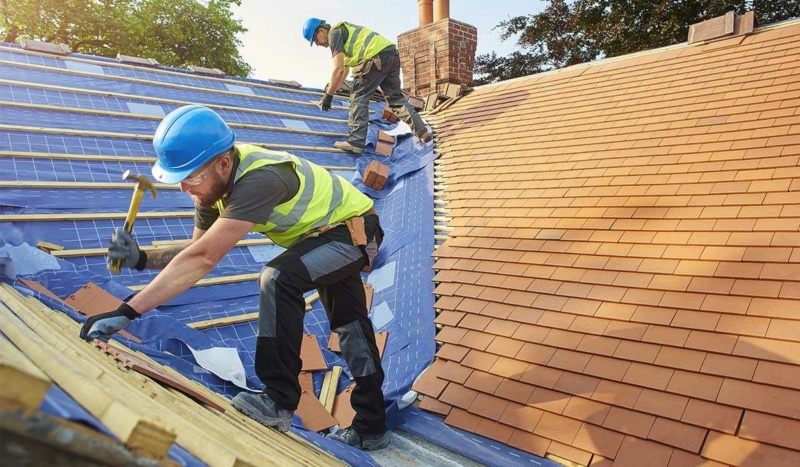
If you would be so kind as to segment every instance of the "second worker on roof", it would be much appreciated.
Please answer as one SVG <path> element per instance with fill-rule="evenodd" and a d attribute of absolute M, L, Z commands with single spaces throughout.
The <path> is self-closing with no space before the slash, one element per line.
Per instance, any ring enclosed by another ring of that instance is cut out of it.
<path fill-rule="evenodd" d="M 332 27 L 322 19 L 310 18 L 303 25 L 303 36 L 311 44 L 330 48 L 333 59 L 333 68 L 331 77 L 320 105 L 321 110 L 326 111 L 330 110 L 333 96 L 346 79 L 350 68 L 352 68 L 352 80 L 351 101 L 349 117 L 349 137 L 347 141 L 336 142 L 333 147 L 356 154 L 363 154 L 367 136 L 370 98 L 379 87 L 392 111 L 408 124 L 417 137 L 424 143 L 430 142 L 432 138 L 426 126 L 416 111 L 405 98 L 401 90 L 399 55 L 395 43 L 365 27 L 345 22 L 339 23 Z"/>

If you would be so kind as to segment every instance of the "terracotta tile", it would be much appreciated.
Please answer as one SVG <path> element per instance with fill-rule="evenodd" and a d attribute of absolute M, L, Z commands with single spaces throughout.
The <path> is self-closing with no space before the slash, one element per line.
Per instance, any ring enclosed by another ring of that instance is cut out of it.
<path fill-rule="evenodd" d="M 571 398 L 571 395 L 538 387 L 537 387 L 527 402 L 527 405 L 538 408 L 545 411 L 561 414 Z"/>
<path fill-rule="evenodd" d="M 690 399 L 682 416 L 681 421 L 713 430 L 734 434 L 737 431 L 742 413 L 741 409 L 703 401 L 696 399 Z"/>
<path fill-rule="evenodd" d="M 494 393 L 502 381 L 502 377 L 479 371 L 471 371 L 471 372 L 463 386 L 482 392 L 490 394 Z M 447 368 L 442 370 L 442 374 L 446 372 Z"/>
<path fill-rule="evenodd" d="M 92 316 L 115 309 L 123 302 L 109 293 L 93 282 L 88 282 L 82 286 L 79 290 L 69 296 L 63 301 L 82 314 L 86 316 Z M 136 342 L 142 342 L 138 337 L 123 329 L 119 334 Z M 31 287 L 39 288 L 34 286 L 34 281 L 30 281 L 26 284 Z"/>
<path fill-rule="evenodd" d="M 672 346 L 679 347 L 683 346 L 685 343 L 690 331 L 686 330 L 663 326 L 658 326 L 650 325 L 642 339 L 643 342 L 647 342 Z"/>
<path fill-rule="evenodd" d="M 637 307 L 635 314 L 631 317 L 631 321 L 655 324 L 669 325 L 673 318 L 677 310 L 675 308 L 671 308 L 648 306 L 641 305 Z"/>
<path fill-rule="evenodd" d="M 800 322 L 798 321 L 783 320 L 777 319 L 771 319 L 766 336 L 771 338 L 796 341 L 800 341 Z"/>
<path fill-rule="evenodd" d="M 536 408 L 511 402 L 509 403 L 499 419 L 500 422 L 515 428 L 523 430 L 532 434 L 544 412 Z"/>
<path fill-rule="evenodd" d="M 689 400 L 687 397 L 675 395 L 647 389 L 643 389 L 636 402 L 633 408 L 638 411 L 669 418 L 679 420 L 683 414 Z"/>
<path fill-rule="evenodd" d="M 602 380 L 598 385 L 591 397 L 592 400 L 603 402 L 613 405 L 631 408 L 635 405 L 637 399 L 642 390 L 641 388 L 625 384 Z"/>
<path fill-rule="evenodd" d="M 655 467 L 665 467 L 668 465 L 674 449 L 668 447 L 657 443 L 640 439 L 630 436 L 626 436 L 619 450 L 615 460 L 615 467 L 638 467 L 642 466 Z"/>
<path fill-rule="evenodd" d="M 654 416 L 638 412 L 617 407 L 612 407 L 609 412 L 603 424 L 604 427 L 617 431 L 642 438 L 646 438 L 656 418 Z"/>
<path fill-rule="evenodd" d="M 793 342 L 781 341 L 752 337 L 742 336 L 738 338 L 735 348 L 732 353 L 735 355 L 770 360 L 786 363 L 791 363 L 796 365 L 800 364 L 800 344 Z"/>
<path fill-rule="evenodd" d="M 511 313 L 515 311 L 516 307 L 500 303 L 488 303 L 481 311 L 481 315 L 490 316 L 496 318 L 504 319 L 508 318 Z"/>
<path fill-rule="evenodd" d="M 744 414 L 739 433 L 740 437 L 757 441 L 771 444 L 795 450 L 800 450 L 800 421 L 765 414 L 747 410 Z"/>
<path fill-rule="evenodd" d="M 508 443 L 511 446 L 526 452 L 542 457 L 544 456 L 549 448 L 551 441 L 545 438 L 531 434 L 521 430 L 515 430 L 511 438 Z"/>
<path fill-rule="evenodd" d="M 352 393 L 355 387 L 355 383 L 353 383 L 335 397 L 333 408 L 331 415 L 334 417 L 338 426 L 344 429 L 350 426 L 355 416 L 355 412 L 350 403 Z"/>
<path fill-rule="evenodd" d="M 495 337 L 495 336 L 487 334 L 474 330 L 470 330 L 459 340 L 458 344 L 467 347 L 483 351 L 488 347 Z"/>
<path fill-rule="evenodd" d="M 452 344 L 445 344 L 440 348 L 436 354 L 437 357 L 458 362 L 462 361 L 465 356 L 466 356 L 470 349 L 456 345 Z"/>
<path fill-rule="evenodd" d="M 455 383 L 449 383 L 447 386 L 438 398 L 441 402 L 466 410 L 470 407 L 477 396 L 478 392 L 461 386 Z"/>
<path fill-rule="evenodd" d="M 489 370 L 490 373 L 506 378 L 517 380 L 519 380 L 528 368 L 530 364 L 511 358 L 499 357 Z"/>
<path fill-rule="evenodd" d="M 603 457 L 598 455 L 594 455 L 589 463 L 589 467 L 613 467 L 615 461 Z"/>
<path fill-rule="evenodd" d="M 521 341 L 533 343 L 542 343 L 551 330 L 550 328 L 525 324 L 521 324 L 512 336 L 512 338 Z"/>
<path fill-rule="evenodd" d="M 525 372 L 520 376 L 520 381 L 535 385 L 541 387 L 552 389 L 555 385 L 563 373 L 561 370 L 533 364 L 531 364 Z"/>
<path fill-rule="evenodd" d="M 678 449 L 674 450 L 668 467 L 725 467 L 725 465 L 701 457 Z"/>
<path fill-rule="evenodd" d="M 546 338 L 544 339 L 543 344 L 556 347 L 571 349 L 577 348 L 584 335 L 580 333 L 565 331 L 557 329 L 553 329 L 548 334 Z"/>
<path fill-rule="evenodd" d="M 507 400 L 487 394 L 482 393 L 478 393 L 469 408 L 469 412 L 495 421 L 499 420 L 509 403 Z"/>
<path fill-rule="evenodd" d="M 457 309 L 460 303 L 464 300 L 463 297 L 457 297 L 443 296 L 438 299 L 435 304 L 437 309 L 446 310 L 453 310 Z"/>
<path fill-rule="evenodd" d="M 626 293 L 622 300 L 623 302 L 632 304 L 643 305 L 658 306 L 667 292 L 655 290 L 641 289 L 630 288 Z"/>
<path fill-rule="evenodd" d="M 441 379 L 448 381 L 452 381 L 463 385 L 473 372 L 473 370 L 451 361 L 447 361 L 443 367 L 438 372 L 437 376 Z"/>
<path fill-rule="evenodd" d="M 752 381 L 791 388 L 795 388 L 800 387 L 800 367 L 793 365 L 788 365 L 764 361 L 759 361 Z"/>
<path fill-rule="evenodd" d="M 441 402 L 435 398 L 427 396 L 424 396 L 419 404 L 419 408 L 423 410 L 435 413 L 446 417 L 449 413 L 452 408 L 452 406 Z"/>
<path fill-rule="evenodd" d="M 569 445 L 572 443 L 582 423 L 578 421 L 549 412 L 544 412 L 534 430 L 534 434 L 553 440 Z"/>
<path fill-rule="evenodd" d="M 604 333 L 605 336 L 617 337 L 629 340 L 640 340 L 646 331 L 647 329 L 647 325 L 638 323 L 633 323 L 621 321 L 611 321 L 607 327 Z"/>
<path fill-rule="evenodd" d="M 435 324 L 439 324 L 449 326 L 457 326 L 459 322 L 465 315 L 465 313 L 445 310 L 439 313 L 434 321 Z"/>
<path fill-rule="evenodd" d="M 591 359 L 583 371 L 586 374 L 595 376 L 606 379 L 617 381 L 621 381 L 628 369 L 631 363 L 626 361 L 613 358 L 609 358 L 595 355 Z"/>
<path fill-rule="evenodd" d="M 747 297 L 720 295 L 712 295 L 707 295 L 700 308 L 702 311 L 718 311 L 724 313 L 728 313 L 745 314 L 751 303 L 751 298 Z"/>
<path fill-rule="evenodd" d="M 614 286 L 625 287 L 642 288 L 647 287 L 652 280 L 654 276 L 653 274 L 649 274 L 629 272 L 619 272 L 616 277 L 613 283 Z M 611 264 L 617 268 L 609 268 L 607 269 L 617 270 L 620 266 L 616 264 Z M 638 268 L 638 262 L 636 266 Z"/>
<path fill-rule="evenodd" d="M 632 363 L 622 381 L 629 384 L 646 387 L 659 390 L 665 390 L 673 374 L 674 370 L 655 366 L 637 363 Z"/>
<path fill-rule="evenodd" d="M 704 375 L 678 370 L 674 374 L 669 383 L 666 389 L 670 392 L 712 401 L 716 400 L 719 392 L 722 385 L 723 379 L 715 376 Z"/>
<path fill-rule="evenodd" d="M 556 350 L 555 348 L 531 343 L 525 343 L 522 348 L 515 358 L 521 360 L 531 363 L 545 365 L 549 362 Z"/>
<path fill-rule="evenodd" d="M 486 419 L 482 419 L 475 431 L 475 433 L 503 444 L 506 444 L 510 439 L 514 430 L 514 428 Z"/>
<path fill-rule="evenodd" d="M 609 356 L 612 356 L 619 344 L 620 340 L 613 338 L 589 335 L 583 337 L 576 350 L 588 353 Z"/>
<path fill-rule="evenodd" d="M 652 344 L 628 341 L 622 341 L 615 352 L 614 357 L 630 360 L 648 363 L 653 363 L 661 349 L 661 346 Z"/>
<path fill-rule="evenodd" d="M 800 391 L 768 386 L 761 384 L 729 379 L 725 379 L 719 392 L 717 402 L 743 408 L 755 410 L 796 419 L 800 418 Z"/>
<path fill-rule="evenodd" d="M 566 393 L 586 397 L 590 397 L 600 380 L 596 378 L 584 375 L 572 373 L 564 373 L 555 385 L 554 389 Z"/>
<path fill-rule="evenodd" d="M 698 453 L 705 439 L 708 430 L 701 428 L 695 427 L 675 421 L 662 418 L 657 418 L 650 431 L 648 438 L 665 444 L 677 448 L 694 453 Z"/>
<path fill-rule="evenodd" d="M 632 317 L 636 310 L 636 305 L 633 305 L 617 303 L 604 302 L 598 309 L 594 317 L 603 318 L 608 318 L 610 319 L 627 321 Z"/>
<path fill-rule="evenodd" d="M 438 377 L 445 365 L 445 360 L 435 360 L 416 380 L 412 389 L 427 396 L 438 397 L 447 385 L 447 381 Z"/>
<path fill-rule="evenodd" d="M 670 326 L 678 327 L 701 330 L 712 331 L 715 329 L 721 315 L 717 313 L 711 313 L 692 310 L 678 310 L 672 321 Z"/>
<path fill-rule="evenodd" d="M 648 288 L 664 290 L 681 291 L 686 291 L 693 278 L 686 276 L 679 276 L 658 274 L 653 277 Z"/>
<path fill-rule="evenodd" d="M 569 330 L 584 333 L 601 335 L 604 331 L 610 321 L 605 319 L 588 317 L 589 316 L 578 316 L 572 323 Z"/>
<path fill-rule="evenodd" d="M 752 379 L 756 369 L 757 361 L 750 359 L 710 353 L 707 356 L 702 367 L 702 372 L 711 374 L 749 380 Z"/>
<path fill-rule="evenodd" d="M 548 454 L 556 456 L 578 464 L 579 465 L 587 465 L 592 457 L 591 452 L 584 451 L 568 445 L 560 443 L 556 441 L 552 441 L 548 449 Z"/>
<path fill-rule="evenodd" d="M 800 300 L 787 300 L 789 299 L 780 300 L 760 298 L 754 298 L 747 312 L 748 316 L 749 315 L 780 318 L 797 319 L 797 310 L 800 310 Z"/>
<path fill-rule="evenodd" d="M 581 449 L 613 459 L 615 457 L 624 438 L 624 435 L 605 429 L 596 426 L 583 423 L 580 427 L 573 442 L 573 446 Z"/>
<path fill-rule="evenodd" d="M 545 311 L 537 323 L 539 326 L 543 326 L 551 328 L 567 329 L 570 327 L 576 316 L 572 314 L 549 311 Z"/>
<path fill-rule="evenodd" d="M 737 342 L 737 337 L 735 336 L 699 331 L 691 331 L 689 336 L 685 344 L 685 347 L 694 349 L 712 351 L 714 352 L 730 354 Z"/>
<path fill-rule="evenodd" d="M 582 372 L 591 357 L 591 355 L 579 352 L 569 351 L 571 350 L 558 349 L 554 354 L 547 364 L 549 366 L 578 373 Z"/>
<path fill-rule="evenodd" d="M 468 298 L 463 298 L 455 308 L 455 310 L 468 313 L 469 314 L 480 314 L 482 310 L 490 303 L 483 300 L 480 300 Z"/>
<path fill-rule="evenodd" d="M 509 321 L 502 319 L 493 319 L 486 327 L 483 331 L 487 333 L 507 337 L 511 337 L 514 333 L 519 327 L 519 323 L 513 321 Z"/>
<path fill-rule="evenodd" d="M 710 432 L 701 452 L 703 457 L 712 459 L 726 464 L 750 466 L 764 465 L 787 466 L 800 465 L 800 453 L 777 447 L 767 445 L 725 434 Z"/>
<path fill-rule="evenodd" d="M 439 331 L 435 338 L 437 342 L 449 344 L 457 344 L 466 334 L 468 330 L 452 327 L 445 327 Z"/>
<path fill-rule="evenodd" d="M 524 342 L 499 336 L 497 336 L 492 340 L 490 345 L 486 349 L 487 352 L 508 357 L 514 357 L 523 346 Z"/>
<path fill-rule="evenodd" d="M 488 324 L 492 321 L 492 318 L 485 316 L 473 314 L 468 314 L 460 321 L 459 326 L 461 328 L 483 331 Z"/>
<path fill-rule="evenodd" d="M 453 407 L 450 411 L 445 420 L 445 424 L 471 432 L 475 432 L 482 418 L 481 417 L 470 413 L 464 410 Z"/>

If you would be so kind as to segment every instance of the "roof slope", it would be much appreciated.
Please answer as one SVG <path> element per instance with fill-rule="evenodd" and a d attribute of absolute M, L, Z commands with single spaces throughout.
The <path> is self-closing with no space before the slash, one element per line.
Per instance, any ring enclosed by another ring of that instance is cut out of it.
<path fill-rule="evenodd" d="M 680 45 L 482 87 L 433 117 L 452 233 L 436 252 L 439 358 L 414 387 L 427 395 L 422 407 L 447 415 L 446 423 L 502 441 L 538 455 L 551 454 L 582 464 L 648 466 L 708 465 L 800 465 L 800 129 L 800 20 L 757 30 L 754 34 L 691 46 Z"/>

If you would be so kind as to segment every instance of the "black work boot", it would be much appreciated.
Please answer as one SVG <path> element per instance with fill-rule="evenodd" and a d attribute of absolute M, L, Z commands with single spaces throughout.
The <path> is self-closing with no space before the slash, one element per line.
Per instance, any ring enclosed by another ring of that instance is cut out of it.
<path fill-rule="evenodd" d="M 268 427 L 273 427 L 282 432 L 288 431 L 291 426 L 293 412 L 285 409 L 280 409 L 274 401 L 265 393 L 255 394 L 242 391 L 232 399 L 232 406 L 249 417 Z"/>
<path fill-rule="evenodd" d="M 390 436 L 388 432 L 376 434 L 361 434 L 351 427 L 346 429 L 330 433 L 326 437 L 360 449 L 365 451 L 382 449 L 388 446 Z"/>

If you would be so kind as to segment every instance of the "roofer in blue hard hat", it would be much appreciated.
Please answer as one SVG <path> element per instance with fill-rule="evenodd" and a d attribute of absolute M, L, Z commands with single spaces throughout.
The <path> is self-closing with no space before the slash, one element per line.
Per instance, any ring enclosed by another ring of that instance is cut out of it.
<path fill-rule="evenodd" d="M 364 449 L 378 449 L 388 445 L 382 386 L 384 376 L 374 331 L 368 313 L 360 270 L 370 265 L 384 236 L 372 200 L 343 178 L 322 167 L 288 153 L 273 151 L 249 144 L 236 144 L 234 133 L 216 112 L 199 105 L 188 105 L 171 112 L 159 123 L 153 142 L 157 158 L 151 172 L 159 182 L 180 185 L 181 190 L 192 196 L 195 206 L 193 238 L 180 245 L 142 252 L 133 237 L 121 228 L 113 233 L 109 248 L 109 261 L 121 260 L 125 267 L 137 269 L 163 269 L 145 288 L 114 310 L 88 318 L 79 335 L 85 339 L 107 339 L 143 314 L 179 296 L 208 274 L 248 232 L 261 232 L 286 250 L 265 265 L 259 277 L 260 295 L 258 329 L 255 353 L 255 373 L 267 387 L 262 394 L 242 392 L 231 400 L 234 407 L 262 424 L 287 432 L 302 394 L 298 379 L 302 364 L 300 356 L 305 308 L 304 293 L 316 289 L 329 318 L 332 330 L 338 334 L 342 354 L 356 382 L 350 401 L 356 413 L 351 428 L 338 438 Z"/>
<path fill-rule="evenodd" d="M 426 144 L 433 138 L 417 112 L 407 101 L 401 91 L 400 68 L 400 61 L 396 45 L 389 40 L 365 27 L 345 22 L 339 23 L 332 27 L 322 19 L 310 18 L 303 24 L 303 37 L 311 44 L 330 48 L 333 59 L 333 70 L 320 105 L 321 111 L 330 111 L 332 98 L 348 76 L 348 72 L 352 68 L 352 88 L 350 98 L 349 128 L 350 132 L 348 140 L 335 143 L 333 147 L 356 154 L 363 154 L 367 135 L 370 98 L 379 87 L 393 112 L 409 125 L 417 137 Z"/>

